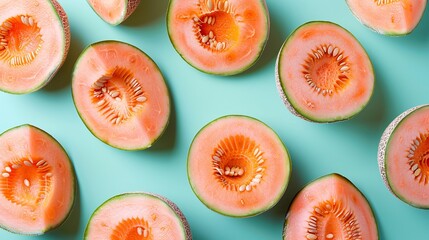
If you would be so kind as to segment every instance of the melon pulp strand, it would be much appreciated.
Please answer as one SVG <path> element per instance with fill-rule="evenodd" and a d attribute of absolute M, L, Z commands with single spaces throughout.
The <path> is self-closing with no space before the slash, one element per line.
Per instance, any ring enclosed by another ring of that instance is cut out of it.
<path fill-rule="evenodd" d="M 429 109 L 429 105 L 421 105 L 407 110 L 394 119 L 388 126 L 381 137 L 378 150 L 378 162 L 381 175 L 386 186 L 397 198 L 410 205 L 418 208 L 429 209 Z"/>
<path fill-rule="evenodd" d="M 67 56 L 70 44 L 70 31 L 68 19 L 66 13 L 59 3 L 55 0 L 35 0 L 31 1 L 19 0 L 3 0 L 0 6 L 0 73 L 2 73 L 0 80 L 0 91 L 16 94 L 25 94 L 37 91 L 49 83 L 63 64 Z"/>
<path fill-rule="evenodd" d="M 220 75 L 232 75 L 240 73 L 251 67 L 260 57 L 269 37 L 270 25 L 269 13 L 265 0 L 170 0 L 167 13 L 167 29 L 172 45 L 182 58 L 189 64 L 200 71 L 211 74 Z"/>
<path fill-rule="evenodd" d="M 278 54 L 275 70 L 277 88 L 283 101 L 288 109 L 295 115 L 303 119 L 314 122 L 323 123 L 348 120 L 363 110 L 368 103 L 372 95 L 374 86 L 374 76 L 372 64 L 365 50 L 351 33 L 337 24 L 330 22 L 318 21 L 303 24 L 292 33 L 284 43 Z"/>
<path fill-rule="evenodd" d="M 99 206 L 92 215 L 85 230 L 84 237 L 85 240 L 97 240 L 101 239 L 120 240 L 160 239 L 179 240 L 192 240 L 192 236 L 190 227 L 184 215 L 178 207 L 178 206 L 168 199 L 162 196 L 150 193 L 142 192 L 134 192 L 132 193 L 125 193 L 112 197 Z"/>
<path fill-rule="evenodd" d="M 109 145 L 123 150 L 140 150 L 148 148 L 162 135 L 168 125 L 170 113 L 170 100 L 168 88 L 158 67 L 154 61 L 142 51 L 136 47 L 119 41 L 102 41 L 90 45 L 83 51 L 77 61 L 73 72 L 72 87 L 73 100 L 80 117 L 89 130 L 99 139 Z"/>
<path fill-rule="evenodd" d="M 236 217 L 251 217 L 266 211 L 276 205 L 286 190 L 291 175 L 291 162 L 289 154 L 284 144 L 275 132 L 261 121 L 247 116 L 231 115 L 221 117 L 204 126 L 196 135 L 189 149 L 187 165 L 189 183 L 195 194 L 204 205 L 214 211 L 227 216 Z"/>
<path fill-rule="evenodd" d="M 297 193 L 290 206 L 285 219 L 283 234 L 283 240 L 289 240 L 304 239 L 309 240 L 324 239 L 328 240 L 335 239 L 360 240 L 378 240 L 379 238 L 375 217 L 369 204 L 365 197 L 353 183 L 343 176 L 335 173 L 327 175 L 315 180 L 304 187 L 301 191 Z"/>
<path fill-rule="evenodd" d="M 0 227 L 12 232 L 27 235 L 40 235 L 62 224 L 70 213 L 75 200 L 76 184 L 74 168 L 67 154 L 61 145 L 54 138 L 44 131 L 31 125 L 21 125 L 6 131 L 0 135 Z"/>

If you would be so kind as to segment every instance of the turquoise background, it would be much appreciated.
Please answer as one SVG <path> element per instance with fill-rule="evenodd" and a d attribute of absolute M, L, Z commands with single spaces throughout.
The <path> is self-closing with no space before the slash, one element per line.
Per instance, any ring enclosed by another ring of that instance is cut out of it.
<path fill-rule="evenodd" d="M 69 16 L 72 36 L 71 48 L 66 62 L 51 83 L 41 90 L 31 94 L 17 96 L 0 92 L 0 132 L 21 124 L 29 123 L 48 131 L 64 146 L 74 163 L 79 184 L 77 199 L 72 214 L 60 228 L 38 237 L 15 235 L 0 229 L 0 239 L 53 239 L 58 240 L 81 239 L 87 222 L 93 211 L 105 200 L 117 194 L 129 191 L 148 191 L 163 195 L 175 202 L 185 214 L 191 226 L 195 240 L 240 239 L 281 239 L 283 222 L 288 207 L 294 195 L 307 183 L 323 175 L 336 172 L 348 177 L 366 196 L 374 209 L 378 224 L 381 239 L 429 239 L 429 211 L 414 208 L 395 198 L 384 185 L 378 172 L 377 159 L 378 141 L 384 129 L 397 115 L 411 107 L 429 102 L 429 14 L 427 9 L 421 22 L 412 34 L 404 37 L 386 37 L 373 32 L 359 23 L 354 17 L 343 0 L 316 1 L 312 0 L 289 1 L 281 0 L 267 0 L 271 21 L 270 38 L 261 58 L 250 70 L 236 76 L 226 77 L 213 76 L 198 71 L 184 62 L 171 45 L 166 31 L 165 18 L 168 0 L 144 0 L 133 15 L 120 26 L 113 27 L 105 23 L 96 15 L 85 1 L 59 0 Z M 128 42 L 145 51 L 159 66 L 171 91 L 173 106 L 170 124 L 165 133 L 153 147 L 144 151 L 130 152 L 118 150 L 106 145 L 91 135 L 78 116 L 71 97 L 71 75 L 76 58 L 88 44 L 107 39 L 113 39 Z M 186 161 L 188 148 L 196 132 L 211 120 L 227 114 L 244 114 L 260 119 L 276 131 L 289 149 L 293 163 L 292 179 L 285 195 L 274 208 L 253 218 L 239 219 L 222 216 L 206 208 L 193 193 L 188 183 L 186 171 Z M 351 31 L 360 41 L 373 61 L 376 77 L 375 93 L 369 105 L 356 117 L 349 121 L 331 124 L 316 124 L 307 122 L 293 116 L 283 104 L 275 87 L 274 68 L 276 55 L 287 36 L 299 25 L 312 20 L 326 20 L 336 22 Z"/>

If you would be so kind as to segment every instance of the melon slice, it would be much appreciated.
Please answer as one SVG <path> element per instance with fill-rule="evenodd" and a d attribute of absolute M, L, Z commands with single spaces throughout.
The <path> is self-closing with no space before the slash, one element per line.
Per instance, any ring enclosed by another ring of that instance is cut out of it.
<path fill-rule="evenodd" d="M 379 33 L 387 35 L 403 35 L 408 34 L 413 31 L 418 24 L 422 17 L 428 0 L 370 0 L 366 1 L 358 0 L 347 0 L 346 2 L 353 13 L 360 22 Z"/>
<path fill-rule="evenodd" d="M 86 228 L 84 238 L 86 240 L 152 240 L 159 239 L 180 240 L 192 240 L 192 237 L 189 225 L 185 217 L 178 207 L 172 202 L 164 197 L 147 193 L 139 192 L 141 193 L 126 193 L 113 197 L 102 204 L 92 215 Z"/>
<path fill-rule="evenodd" d="M 169 4 L 167 15 L 167 26 L 170 39 L 174 47 L 184 60 L 197 69 L 203 72 L 220 75 L 231 75 L 240 73 L 251 67 L 257 60 L 260 56 L 266 44 L 269 34 L 270 23 L 268 10 L 264 0 L 171 0 Z"/>
<path fill-rule="evenodd" d="M 290 240 L 304 239 L 308 240 L 333 240 L 337 239 L 352 240 L 379 240 L 377 227 L 374 215 L 370 206 L 363 194 L 346 178 L 338 174 L 331 174 L 320 178 L 312 182 L 302 189 L 295 197 L 288 211 L 285 222 L 283 234 L 283 240 Z"/>
<path fill-rule="evenodd" d="M 248 217 L 257 215 L 271 208 L 280 200 L 286 189 L 289 181 L 291 170 L 291 162 L 287 149 L 273 130 L 258 120 L 244 116 L 225 116 L 211 122 L 199 131 L 191 145 L 188 157 L 188 176 L 191 187 L 198 198 L 210 209 L 224 215 L 235 217 Z"/>
<path fill-rule="evenodd" d="M 73 167 L 66 153 L 60 144 L 52 137 L 42 130 L 30 125 L 23 125 L 8 130 L 0 135 L 0 227 L 12 232 L 29 235 L 39 235 L 60 225 L 70 213 L 74 202 L 76 185 Z"/>
<path fill-rule="evenodd" d="M 135 10 L 138 6 L 141 0 L 86 0 L 99 17 L 106 22 L 112 25 L 118 25 L 127 19 Z"/>
<path fill-rule="evenodd" d="M 65 12 L 57 1 L 53 0 L 3 0 L 0 5 L 0 90 L 3 91 L 16 94 L 23 94 L 33 92 L 38 90 L 44 86 L 51 80 L 62 65 L 66 58 L 70 43 L 70 31 L 67 17 Z"/>
<path fill-rule="evenodd" d="M 284 43 L 278 55 L 276 66 L 276 77 L 277 87 L 285 104 L 293 114 L 306 120 L 316 122 L 332 122 L 346 120 L 354 116 L 364 108 L 371 98 L 374 86 L 374 75 L 372 65 L 366 52 L 352 34 L 340 26 L 330 22 L 310 22 L 304 24 L 295 30 Z"/>
<path fill-rule="evenodd" d="M 385 184 L 393 194 L 403 201 L 415 207 L 429 209 L 429 112 L 429 105 L 423 105 L 407 110 L 392 121 L 383 134 L 379 145 L 378 158 L 380 171 Z"/>
<path fill-rule="evenodd" d="M 73 99 L 79 115 L 90 131 L 102 141 L 114 147 L 127 150 L 135 150 L 148 148 L 159 138 L 167 126 L 170 114 L 170 102 L 169 93 L 163 77 L 159 69 L 152 59 L 139 49 L 131 45 L 115 41 L 105 41 L 92 44 L 83 51 L 75 66 L 72 83 Z"/>

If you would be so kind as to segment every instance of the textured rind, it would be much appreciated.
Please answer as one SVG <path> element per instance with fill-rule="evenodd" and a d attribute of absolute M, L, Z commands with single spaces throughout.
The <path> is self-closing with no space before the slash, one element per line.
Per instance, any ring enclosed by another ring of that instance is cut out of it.
<path fill-rule="evenodd" d="M 371 210 L 372 218 L 375 219 L 375 217 L 374 213 L 370 204 L 363 193 L 361 192 L 359 188 L 358 188 L 347 178 L 340 174 L 336 173 L 332 173 L 318 178 L 308 183 L 297 193 L 296 194 L 292 200 L 286 215 L 285 220 L 283 226 L 282 239 L 284 240 L 288 240 L 286 237 L 286 229 L 288 225 L 289 216 L 290 212 L 289 212 L 292 205 L 292 204 L 301 192 L 308 186 L 320 180 L 322 180 L 329 177 L 337 177 L 342 179 L 349 183 L 349 184 L 357 190 L 366 201 Z M 376 225 L 375 226 L 377 232 L 378 240 L 379 238 L 379 233 L 378 228 L 377 221 L 375 221 Z M 291 240 L 296 240 L 294 239 L 288 239 Z"/>
<path fill-rule="evenodd" d="M 258 119 L 244 115 L 226 115 L 213 120 L 200 129 L 194 137 L 192 141 L 188 151 L 187 162 L 187 171 L 188 181 L 190 184 L 192 190 L 199 200 L 208 208 L 213 211 L 228 217 L 243 218 L 247 218 L 256 216 L 263 213 L 267 211 L 276 205 L 280 200 L 283 196 L 287 189 L 289 185 L 291 176 L 292 168 L 292 162 L 290 154 L 288 149 L 281 139 L 279 135 L 269 126 L 263 122 Z M 282 144 L 282 146 L 286 152 L 289 165 L 289 169 L 288 176 L 283 187 L 281 194 L 277 198 L 273 200 L 273 204 L 264 208 L 258 209 L 253 209 L 253 211 L 246 215 L 232 215 L 222 211 L 209 205 L 199 196 L 197 192 L 194 188 L 190 177 L 189 170 L 189 162 L 191 149 L 198 135 L 204 131 L 204 129 L 217 121 L 229 117 L 242 117 L 250 119 L 262 124 L 266 127 L 273 131 Z"/>
<path fill-rule="evenodd" d="M 189 223 L 183 213 L 175 203 L 163 196 L 157 194 L 146 192 L 130 192 L 128 193 L 124 193 L 110 198 L 100 205 L 94 212 L 90 218 L 87 224 L 84 234 L 84 239 L 87 239 L 87 236 L 90 225 L 90 223 L 92 219 L 101 208 L 110 201 L 113 200 L 120 198 L 125 198 L 128 196 L 134 195 L 151 196 L 157 198 L 167 204 L 175 213 L 183 225 L 185 232 L 186 236 L 186 240 L 192 240 L 192 235 Z"/>
<path fill-rule="evenodd" d="M 328 23 L 333 24 L 345 30 L 361 45 L 354 35 L 346 29 L 339 25 L 335 23 L 326 21 L 312 21 L 304 24 L 300 26 L 292 32 L 283 44 L 277 56 L 275 67 L 276 87 L 278 91 L 283 102 L 289 111 L 294 115 L 304 120 L 315 123 L 331 123 L 345 121 L 350 119 L 354 117 L 363 110 L 370 100 L 362 106 L 362 108 L 357 110 L 355 113 L 346 118 L 323 121 L 308 118 L 297 111 L 293 106 L 291 102 L 288 98 L 286 93 L 283 87 L 280 76 L 280 63 L 281 55 L 290 38 L 294 36 L 295 32 L 306 25 L 316 23 Z M 367 54 L 370 63 L 372 61 Z M 373 92 L 372 92 L 369 99 L 371 99 Z M 366 54 L 366 50 L 362 47 L 362 50 L 363 48 Z M 371 67 L 372 71 L 374 69 Z M 372 62 L 371 65 L 372 67 Z M 375 83 L 375 78 L 374 81 Z"/>
<path fill-rule="evenodd" d="M 267 27 L 266 37 L 264 42 L 260 45 L 260 49 L 259 54 L 255 59 L 246 66 L 240 69 L 234 70 L 236 71 L 226 72 L 215 72 L 205 71 L 202 69 L 195 67 L 183 54 L 178 51 L 171 36 L 168 21 L 170 14 L 171 5 L 173 1 L 174 0 L 170 0 L 169 3 L 167 11 L 166 19 L 167 25 L 167 30 L 170 41 L 172 44 L 174 48 L 179 54 L 183 60 L 189 64 L 191 66 L 202 72 L 209 74 L 217 75 L 222 76 L 229 76 L 238 74 L 243 72 L 251 68 L 260 58 L 267 44 L 270 34 L 271 29 L 270 16 L 269 10 L 267 5 L 266 0 L 260 0 L 264 7 L 265 13 L 266 13 Z"/>
<path fill-rule="evenodd" d="M 38 233 L 28 233 L 15 231 L 4 226 L 0 225 L 0 228 L 12 233 L 30 236 L 39 236 L 44 234 L 49 231 L 53 230 L 62 225 L 68 218 L 71 214 L 76 201 L 77 188 L 76 179 L 76 173 L 73 165 L 71 161 L 69 156 L 61 144 L 51 135 L 42 129 L 30 124 L 23 124 L 9 129 L 2 133 L 0 133 L 0 137 L 4 134 L 12 130 L 17 129 L 22 127 L 26 127 L 33 128 L 43 133 L 49 138 L 56 143 L 59 147 L 65 154 L 70 164 L 71 169 L 73 178 L 72 180 L 73 186 L 73 196 L 72 194 L 73 199 L 71 199 L 70 206 L 68 213 L 65 215 L 64 219 L 57 224 L 50 227 L 46 229 L 44 229 Z"/>
<path fill-rule="evenodd" d="M 421 105 L 409 109 L 402 113 L 393 120 L 388 126 L 383 133 L 378 147 L 378 164 L 380 173 L 384 183 L 390 192 L 403 201 L 407 202 L 406 201 L 397 195 L 393 189 L 391 187 L 387 176 L 386 167 L 386 151 L 389 140 L 392 134 L 396 129 L 400 122 L 410 114 L 416 110 L 429 105 Z"/>

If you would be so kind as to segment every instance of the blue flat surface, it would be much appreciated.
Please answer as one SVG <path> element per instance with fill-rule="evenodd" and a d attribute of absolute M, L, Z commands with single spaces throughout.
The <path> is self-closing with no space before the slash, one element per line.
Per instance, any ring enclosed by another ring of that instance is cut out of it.
<path fill-rule="evenodd" d="M 167 0 L 143 1 L 135 13 L 122 25 L 113 27 L 105 23 L 96 15 L 85 1 L 59 0 L 69 17 L 72 36 L 71 48 L 66 62 L 51 83 L 41 90 L 32 94 L 17 96 L 0 92 L 0 132 L 21 124 L 29 123 L 39 127 L 53 135 L 65 148 L 73 161 L 77 174 L 79 185 L 77 201 L 71 215 L 61 227 L 42 236 L 35 237 L 15 235 L 0 229 L 0 239 L 53 239 L 57 240 L 82 239 L 86 224 L 92 213 L 101 203 L 114 195 L 130 191 L 147 191 L 163 195 L 176 203 L 188 218 L 195 240 L 242 239 L 281 239 L 283 222 L 288 207 L 294 195 L 308 182 L 323 175 L 336 172 L 346 176 L 366 195 L 374 210 L 378 222 L 381 239 L 395 240 L 410 239 L 429 239 L 429 211 L 414 208 L 395 198 L 384 185 L 378 172 L 377 159 L 378 142 L 384 129 L 397 115 L 411 107 L 429 102 L 429 13 L 428 9 L 419 25 L 412 34 L 404 37 L 386 37 L 373 32 L 359 23 L 354 17 L 343 0 L 320 1 L 308 0 L 295 1 L 267 0 L 271 21 L 270 38 L 261 58 L 250 70 L 236 76 L 222 77 L 208 75 L 192 68 L 177 54 L 169 40 L 165 24 Z M 71 75 L 75 61 L 83 49 L 91 43 L 109 39 L 120 40 L 137 46 L 154 59 L 163 73 L 170 89 L 173 103 L 171 121 L 165 133 L 153 147 L 145 151 L 129 152 L 115 149 L 101 142 L 89 132 L 78 116 L 71 97 Z M 186 162 L 189 145 L 199 129 L 211 120 L 227 114 L 244 114 L 260 119 L 276 131 L 289 149 L 293 163 L 293 172 L 289 187 L 278 205 L 265 213 L 251 218 L 239 219 L 222 216 L 206 208 L 192 192 L 187 179 Z M 326 20 L 338 23 L 353 33 L 367 51 L 373 63 L 376 76 L 375 93 L 369 105 L 357 117 L 345 122 L 321 125 L 307 122 L 293 116 L 283 104 L 275 87 L 274 68 L 276 55 L 287 36 L 305 21 Z"/>

